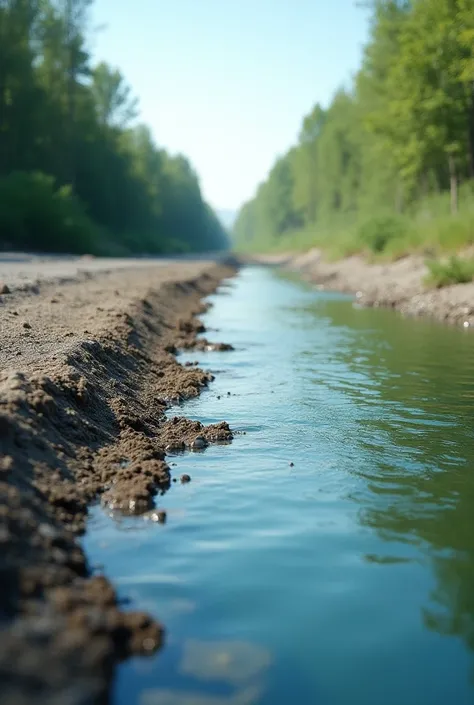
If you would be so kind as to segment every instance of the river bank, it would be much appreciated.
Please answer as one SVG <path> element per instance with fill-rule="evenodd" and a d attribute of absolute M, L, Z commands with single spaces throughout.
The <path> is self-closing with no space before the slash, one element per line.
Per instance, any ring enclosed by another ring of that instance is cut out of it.
<path fill-rule="evenodd" d="M 83 542 L 90 559 L 100 564 L 120 593 L 166 622 L 166 646 L 151 659 L 130 659 L 117 669 L 112 698 L 113 705 L 262 705 L 311 704 L 418 705 L 472 705 L 472 588 L 474 560 L 471 501 L 474 479 L 468 471 L 474 459 L 474 439 L 470 433 L 474 384 L 473 338 L 462 329 L 393 314 L 389 308 L 354 308 L 350 296 L 321 291 L 270 267 L 248 266 L 224 287 L 202 319 L 208 330 L 220 330 L 219 338 L 235 346 L 231 353 L 191 352 L 180 357 L 216 374 L 209 390 L 184 404 L 187 417 L 213 424 L 224 416 L 236 433 L 232 446 L 213 444 L 204 451 L 173 458 L 193 481 L 175 487 L 159 500 L 169 517 L 165 528 L 136 518 L 112 519 L 99 508 L 93 508 Z"/>
<path fill-rule="evenodd" d="M 132 654 L 148 654 L 159 649 L 164 639 L 164 627 L 146 614 L 122 610 L 111 582 L 91 568 L 76 538 L 84 531 L 88 505 L 99 499 L 111 511 L 142 515 L 152 522 L 163 523 L 167 517 L 154 500 L 177 480 L 166 462 L 166 451 L 203 447 L 215 441 L 233 438 L 226 422 L 205 427 L 182 417 L 167 420 L 164 412 L 170 403 L 197 396 L 213 377 L 192 365 L 182 367 L 175 357 L 179 349 L 225 349 L 226 345 L 211 343 L 196 335 L 204 330 L 197 317 L 205 308 L 201 300 L 236 270 L 232 263 L 205 261 L 187 262 L 169 261 L 118 270 L 68 273 L 66 279 L 36 278 L 34 283 L 18 287 L 2 281 L 0 367 L 0 469 L 2 486 L 0 512 L 0 607 L 3 625 L 0 652 L 0 679 L 3 703 L 105 703 L 116 662 Z"/>
<path fill-rule="evenodd" d="M 356 296 L 357 303 L 362 306 L 381 306 L 393 308 L 406 315 L 417 316 L 426 316 L 442 321 L 467 327 L 474 326 L 474 283 L 457 284 L 437 289 L 427 288 L 423 281 L 427 271 L 424 257 L 417 255 L 410 255 L 393 262 L 371 263 L 358 254 L 338 261 L 327 261 L 320 250 L 313 249 L 303 254 L 270 255 L 256 257 L 254 261 L 280 266 L 299 273 L 306 280 L 324 289 L 352 293 Z"/>

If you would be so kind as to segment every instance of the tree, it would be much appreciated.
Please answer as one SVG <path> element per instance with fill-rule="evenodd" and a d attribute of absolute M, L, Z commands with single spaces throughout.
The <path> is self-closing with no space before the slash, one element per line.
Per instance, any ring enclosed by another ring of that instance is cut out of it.
<path fill-rule="evenodd" d="M 135 251 L 160 252 L 224 247 L 227 243 L 223 228 L 202 198 L 196 174 L 185 157 L 172 157 L 155 145 L 147 127 L 128 128 L 137 115 L 137 101 L 119 71 L 103 64 L 93 68 L 87 48 L 88 13 L 92 0 L 0 0 L 0 246 L 17 243 L 22 246 L 70 251 L 108 252 L 123 254 Z"/>
<path fill-rule="evenodd" d="M 411 185 L 430 170 L 437 169 L 444 163 L 444 171 L 449 174 L 452 210 L 457 211 L 457 185 L 460 172 L 465 169 L 469 135 L 469 115 L 472 110 L 472 93 L 461 79 L 463 63 L 467 57 L 466 48 L 460 40 L 463 23 L 458 0 L 419 0 L 411 5 L 409 12 L 405 11 L 403 23 L 399 27 L 397 60 L 390 64 L 385 80 L 387 98 L 378 116 L 395 155 L 402 176 Z"/>
<path fill-rule="evenodd" d="M 38 119 L 39 93 L 32 64 L 33 60 L 33 47 L 39 14 L 39 0 L 0 0 L 0 175 L 7 173 L 11 168 L 20 166 L 24 168 L 30 167 L 34 159 L 35 141 L 35 132 L 32 128 Z"/>
<path fill-rule="evenodd" d="M 317 217 L 318 203 L 318 149 L 319 139 L 326 120 L 326 112 L 317 104 L 309 115 L 304 118 L 299 137 L 299 144 L 294 151 L 293 160 L 294 189 L 293 198 L 295 208 L 301 213 L 305 223 L 314 223 Z"/>
<path fill-rule="evenodd" d="M 131 89 L 126 83 L 120 71 L 111 68 L 105 62 L 101 62 L 93 71 L 92 93 L 99 122 L 102 126 L 124 128 L 138 116 L 138 99 L 133 97 Z"/>
<path fill-rule="evenodd" d="M 348 226 L 359 233 L 359 246 L 363 246 L 362 232 L 365 221 L 372 218 L 375 230 L 383 222 L 392 224 L 390 232 L 402 232 L 401 215 L 414 210 L 419 202 L 432 191 L 449 191 L 453 216 L 458 210 L 458 184 L 468 178 L 474 178 L 474 0 L 370 0 L 371 18 L 369 39 L 365 48 L 361 67 L 349 89 L 337 91 L 326 111 L 317 105 L 303 120 L 297 145 L 282 158 L 278 158 L 264 183 L 260 185 L 253 200 L 245 205 L 235 224 L 236 237 L 244 242 L 253 241 L 277 245 L 284 233 L 290 246 L 292 234 L 303 228 L 317 240 L 319 234 L 336 230 L 343 236 Z"/>

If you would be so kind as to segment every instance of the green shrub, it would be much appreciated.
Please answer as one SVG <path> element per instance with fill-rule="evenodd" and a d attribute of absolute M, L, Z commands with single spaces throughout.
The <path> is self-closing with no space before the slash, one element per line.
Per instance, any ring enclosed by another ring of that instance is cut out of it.
<path fill-rule="evenodd" d="M 429 272 L 425 279 L 425 283 L 429 286 L 439 288 L 453 284 L 471 282 L 474 278 L 474 258 L 460 258 L 456 256 L 451 256 L 448 260 L 442 261 L 434 259 L 426 262 Z"/>
<path fill-rule="evenodd" d="M 389 243 L 393 243 L 393 241 L 402 239 L 406 236 L 408 228 L 404 219 L 395 215 L 386 215 L 371 218 L 363 223 L 358 230 L 358 238 L 361 243 L 375 253 L 380 253 L 384 251 Z"/>
<path fill-rule="evenodd" d="M 72 253 L 87 253 L 96 254 L 100 248 L 101 233 L 87 215 L 80 201 L 73 196 L 69 187 L 56 188 L 54 178 L 40 172 L 15 172 L 0 180 L 0 242 L 4 246 L 38 251 Z"/>

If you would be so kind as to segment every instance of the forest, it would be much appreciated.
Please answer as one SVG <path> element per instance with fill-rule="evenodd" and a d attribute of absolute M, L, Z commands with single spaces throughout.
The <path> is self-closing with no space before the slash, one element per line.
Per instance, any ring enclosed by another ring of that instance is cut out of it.
<path fill-rule="evenodd" d="M 93 64 L 89 47 L 93 31 L 90 15 L 92 0 L 0 0 L 0 249 L 25 249 L 34 251 L 123 255 L 134 253 L 153 254 L 216 250 L 227 246 L 227 236 L 215 214 L 203 199 L 197 176 L 188 160 L 182 155 L 171 155 L 154 143 L 150 130 L 136 121 L 139 115 L 137 98 L 119 70 L 105 63 Z"/>
<path fill-rule="evenodd" d="M 297 249 L 320 247 L 335 258 L 365 250 L 372 256 L 397 257 L 415 251 L 433 253 L 455 251 L 474 243 L 474 0 L 374 0 L 365 9 L 370 12 L 370 31 L 360 68 L 347 87 L 338 90 L 327 108 L 317 104 L 303 120 L 297 143 L 288 152 L 277 159 L 264 183 L 260 185 L 253 199 L 242 207 L 234 227 L 236 246 L 241 250 Z"/>

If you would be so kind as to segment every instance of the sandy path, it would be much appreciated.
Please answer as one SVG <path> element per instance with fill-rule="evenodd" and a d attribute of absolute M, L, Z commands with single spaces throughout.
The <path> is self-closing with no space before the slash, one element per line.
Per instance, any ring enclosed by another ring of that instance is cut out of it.
<path fill-rule="evenodd" d="M 166 259 L 124 258 L 107 258 L 52 256 L 33 255 L 18 253 L 0 253 L 0 284 L 6 284 L 12 289 L 23 288 L 43 282 L 66 281 L 80 278 L 83 273 L 90 274 L 118 270 L 145 268 L 150 267 L 150 262 L 155 267 L 176 264 L 179 260 Z"/>
<path fill-rule="evenodd" d="M 22 253 L 0 253 L 0 288 L 5 284 L 11 289 L 20 289 L 27 290 L 41 283 L 78 280 L 84 275 L 124 270 L 146 269 L 150 267 L 163 267 L 167 268 L 191 262 L 218 261 L 225 256 L 218 253 L 214 255 L 183 255 L 179 257 L 129 258 L 98 258 L 85 256 L 41 255 Z"/>
<path fill-rule="evenodd" d="M 10 288 L 11 293 L 0 295 L 0 368 L 4 370 L 9 367 L 22 369 L 36 365 L 43 366 L 46 357 L 66 353 L 84 338 L 93 339 L 95 335 L 110 327 L 133 300 L 145 295 L 148 290 L 164 283 L 194 277 L 209 268 L 211 261 L 145 260 L 92 260 L 86 265 L 62 259 L 53 263 L 32 261 L 20 265 L 17 271 L 9 271 L 2 281 Z M 23 285 L 17 284 L 21 272 Z"/>
<path fill-rule="evenodd" d="M 14 273 L 0 303 L 0 616 L 3 625 L 0 646 L 0 698 L 3 705 L 27 703 L 105 703 L 115 663 L 130 654 L 154 652 L 163 642 L 165 628 L 145 614 L 121 611 L 110 583 L 102 576 L 90 577 L 90 568 L 76 538 L 84 529 L 88 503 L 98 496 L 109 510 L 144 515 L 149 521 L 164 522 L 167 516 L 155 503 L 158 491 L 165 491 L 174 479 L 166 462 L 167 448 L 199 447 L 217 440 L 230 440 L 232 435 L 226 423 L 206 427 L 183 418 L 167 421 L 164 412 L 169 401 L 198 395 L 211 376 L 195 367 L 181 367 L 175 356 L 176 350 L 210 344 L 196 337 L 201 328 L 197 315 L 202 309 L 201 299 L 234 270 L 226 264 L 202 260 L 132 263 L 116 262 L 113 270 L 104 271 L 104 262 L 94 262 L 95 271 L 77 272 L 58 262 L 54 277 L 50 265 L 29 262 L 36 284 L 23 288 L 13 285 L 18 272 Z"/>

